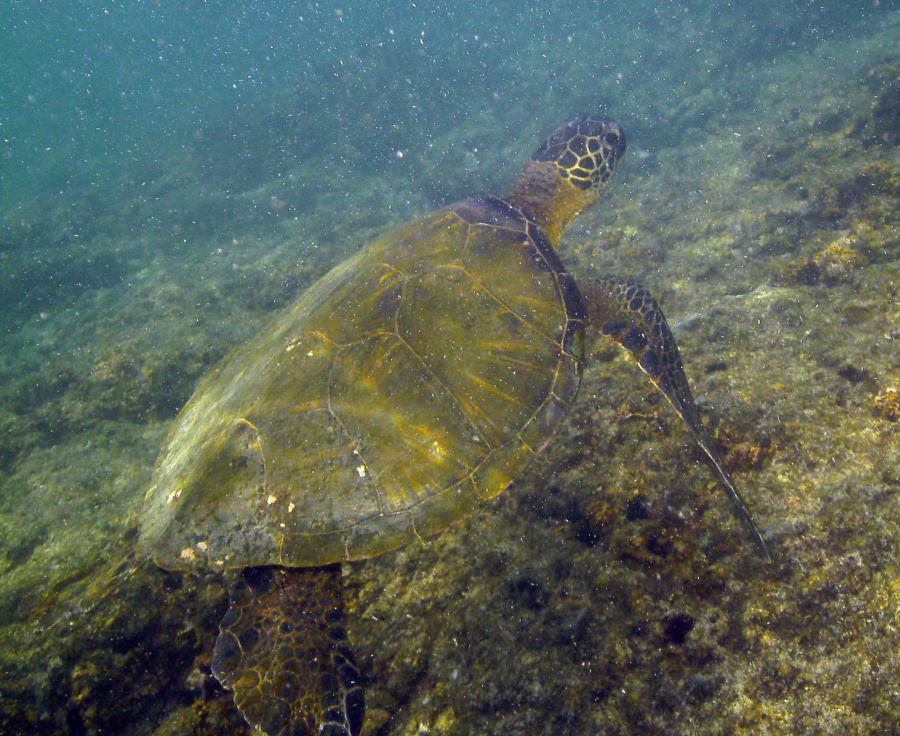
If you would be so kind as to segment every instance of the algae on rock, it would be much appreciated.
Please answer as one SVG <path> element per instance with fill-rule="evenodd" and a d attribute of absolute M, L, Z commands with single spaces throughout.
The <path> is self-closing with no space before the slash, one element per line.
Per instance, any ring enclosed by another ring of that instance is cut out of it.
<path fill-rule="evenodd" d="M 502 497 L 430 543 L 349 568 L 350 636 L 370 677 L 368 734 L 701 734 L 891 733 L 897 718 L 900 503 L 898 496 L 898 209 L 900 162 L 896 146 L 897 62 L 882 58 L 897 30 L 896 18 L 865 37 L 838 39 L 776 59 L 713 94 L 699 87 L 632 126 L 633 154 L 603 208 L 574 229 L 561 255 L 576 274 L 633 274 L 654 287 L 672 321 L 705 420 L 780 556 L 772 569 L 753 559 L 674 416 L 613 353 L 600 351 L 585 376 L 582 397 L 550 452 Z M 133 525 L 166 424 L 203 370 L 260 326 L 274 309 L 379 230 L 429 206 L 429 199 L 463 190 L 513 174 L 484 115 L 413 136 L 422 149 L 392 170 L 390 152 L 334 191 L 308 181 L 309 201 L 284 195 L 285 181 L 305 184 L 301 167 L 272 182 L 257 168 L 238 198 L 189 183 L 196 159 L 174 157 L 153 181 L 153 196 L 127 189 L 123 223 L 110 202 L 94 222 L 57 207 L 30 209 L 4 230 L 5 275 L 43 277 L 26 252 L 50 253 L 72 282 L 58 294 L 29 288 L 14 310 L 22 329 L 6 337 L 0 363 L 0 733 L 241 734 L 242 722 L 209 673 L 210 652 L 227 594 L 221 578 L 168 575 L 130 559 Z M 542 84 L 556 72 L 541 67 L 527 103 L 511 103 L 510 119 L 528 122 L 535 98 L 559 105 L 565 93 Z M 650 66 L 628 70 L 632 113 L 639 119 L 656 92 L 642 79 Z M 97 241 L 97 258 L 80 264 L 61 256 L 76 234 Z M 431 142 L 464 178 L 465 186 L 426 167 Z M 558 73 L 577 83 L 588 71 L 573 64 Z M 728 94 L 727 111 L 710 119 L 720 91 Z M 194 155 L 214 155 L 216 141 L 202 140 Z M 131 239 L 128 224 L 150 223 L 142 236 Z M 676 84 L 679 68 L 666 67 L 668 84 Z M 386 96 L 371 109 L 393 111 Z M 711 69 L 724 61 L 710 50 Z"/>

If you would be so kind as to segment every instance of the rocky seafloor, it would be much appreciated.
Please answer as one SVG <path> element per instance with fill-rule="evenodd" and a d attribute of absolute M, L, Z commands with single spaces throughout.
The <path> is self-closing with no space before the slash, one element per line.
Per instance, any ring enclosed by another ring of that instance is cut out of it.
<path fill-rule="evenodd" d="M 366 735 L 430 734 L 891 734 L 900 720 L 900 438 L 898 247 L 900 62 L 886 53 L 898 29 L 890 24 L 867 40 L 804 51 L 764 71 L 751 105 L 710 119 L 696 113 L 716 106 L 715 91 L 686 100 L 668 144 L 646 149 L 635 139 L 608 199 L 573 226 L 561 255 L 576 274 L 611 273 L 639 277 L 661 300 L 676 333 L 700 409 L 776 554 L 774 565 L 758 560 L 678 420 L 631 366 L 599 342 L 586 371 L 580 400 L 552 448 L 499 499 L 429 543 L 346 568 L 351 639 L 369 686 Z M 159 256 L 159 229 L 113 238 L 122 211 L 93 201 L 91 259 L 63 258 L 52 245 L 72 240 L 70 208 L 41 202 L 5 230 L 4 257 L 24 288 L 14 306 L 25 311 L 25 326 L 5 343 L 0 436 L 0 734 L 242 734 L 245 725 L 208 670 L 217 623 L 228 603 L 221 578 L 168 574 L 131 558 L 140 500 L 168 423 L 202 371 L 334 262 L 387 225 L 370 214 L 390 203 L 397 220 L 404 210 L 382 181 L 360 194 L 359 210 L 345 214 L 341 197 L 324 195 L 301 227 L 343 247 L 319 258 L 314 238 L 288 257 L 298 227 L 279 183 L 226 206 L 243 228 L 224 228 L 214 197 L 200 198 L 209 211 L 178 211 Z M 46 247 L 46 273 L 16 271 L 17 249 Z M 186 199 L 175 172 L 152 180 L 160 198 Z M 128 203 L 130 221 L 139 221 L 145 200 L 135 195 Z M 59 290 L 45 284 L 68 267 Z M 183 244 L 192 239 L 209 245 L 199 253 Z"/>

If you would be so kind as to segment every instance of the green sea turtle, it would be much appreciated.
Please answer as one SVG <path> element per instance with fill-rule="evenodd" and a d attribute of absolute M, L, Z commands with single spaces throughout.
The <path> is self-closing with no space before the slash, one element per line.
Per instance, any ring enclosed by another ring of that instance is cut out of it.
<path fill-rule="evenodd" d="M 373 557 L 437 532 L 481 502 L 504 491 L 529 460 L 545 448 L 577 395 L 587 338 L 617 342 L 670 401 L 709 460 L 736 511 L 765 555 L 765 544 L 699 420 L 674 338 L 656 301 L 639 284 L 601 277 L 578 286 L 556 253 L 566 225 L 605 190 L 627 147 L 622 129 L 607 117 L 579 117 L 557 129 L 534 153 L 508 197 L 467 200 L 434 212 L 376 240 L 326 275 L 275 320 L 208 374 L 181 412 L 161 454 L 146 499 L 139 544 L 162 568 L 237 570 L 228 610 L 221 622 L 211 667 L 250 724 L 269 735 L 358 736 L 363 725 L 364 689 L 346 638 L 341 589 L 341 562 Z"/>

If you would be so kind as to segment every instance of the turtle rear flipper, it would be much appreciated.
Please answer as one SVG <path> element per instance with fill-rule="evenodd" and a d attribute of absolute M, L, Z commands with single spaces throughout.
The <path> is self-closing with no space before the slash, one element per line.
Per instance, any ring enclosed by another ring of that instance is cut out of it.
<path fill-rule="evenodd" d="M 709 436 L 703 428 L 683 367 L 677 344 L 660 307 L 649 291 L 637 283 L 609 278 L 590 280 L 583 290 L 587 305 L 589 322 L 602 334 L 618 343 L 665 396 L 685 423 L 713 469 L 720 484 L 730 499 L 735 513 L 744 525 L 763 557 L 768 561 L 772 559 L 767 546 L 733 480 L 724 465 Z"/>
<path fill-rule="evenodd" d="M 231 607 L 222 619 L 213 657 L 212 670 L 217 679 L 234 694 L 235 703 L 247 722 L 269 736 L 358 736 L 362 727 L 364 712 L 364 694 L 352 652 L 347 645 L 341 589 L 341 565 L 336 564 L 323 567 L 296 569 L 273 567 L 245 568 L 232 587 L 230 595 Z"/>

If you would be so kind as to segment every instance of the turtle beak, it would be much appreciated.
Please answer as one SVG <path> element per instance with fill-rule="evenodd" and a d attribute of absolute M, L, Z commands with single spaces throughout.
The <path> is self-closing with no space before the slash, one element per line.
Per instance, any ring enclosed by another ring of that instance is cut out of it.
<path fill-rule="evenodd" d="M 616 149 L 617 160 L 620 160 L 627 150 L 627 140 L 624 131 L 616 125 L 615 130 L 618 137 L 618 142 Z"/>
<path fill-rule="evenodd" d="M 624 131 L 613 119 L 605 118 L 606 128 L 602 135 L 604 142 L 611 146 L 614 152 L 617 162 L 624 155 L 627 149 L 627 140 Z"/>

